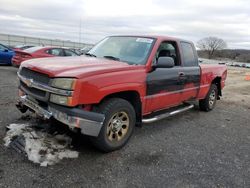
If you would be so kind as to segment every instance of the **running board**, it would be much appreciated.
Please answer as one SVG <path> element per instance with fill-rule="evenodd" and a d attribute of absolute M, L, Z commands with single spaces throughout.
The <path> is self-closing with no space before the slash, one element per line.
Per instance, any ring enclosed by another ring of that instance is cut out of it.
<path fill-rule="evenodd" d="M 151 118 L 142 119 L 142 123 L 151 123 L 156 121 L 161 120 L 168 117 L 175 115 L 188 110 L 192 109 L 195 106 L 192 104 L 189 105 L 182 108 L 180 108 L 171 112 L 169 112 L 155 116 Z"/>

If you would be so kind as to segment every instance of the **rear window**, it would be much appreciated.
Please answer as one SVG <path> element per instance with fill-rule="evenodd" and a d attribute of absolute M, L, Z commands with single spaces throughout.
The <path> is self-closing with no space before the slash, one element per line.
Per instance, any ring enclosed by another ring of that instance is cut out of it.
<path fill-rule="evenodd" d="M 30 48 L 29 48 L 25 50 L 24 51 L 24 52 L 31 53 L 35 52 L 45 47 L 32 47 Z"/>
<path fill-rule="evenodd" d="M 181 42 L 181 46 L 183 54 L 183 60 L 184 66 L 197 66 L 198 62 L 197 64 L 197 59 L 194 52 L 193 47 L 190 43 L 185 42 Z"/>

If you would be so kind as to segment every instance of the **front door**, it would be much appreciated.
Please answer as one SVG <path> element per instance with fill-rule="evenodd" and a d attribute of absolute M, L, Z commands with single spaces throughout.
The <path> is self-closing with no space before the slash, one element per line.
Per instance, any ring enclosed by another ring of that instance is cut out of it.
<path fill-rule="evenodd" d="M 172 57 L 175 62 L 175 66 L 172 68 L 157 68 L 151 72 L 147 74 L 146 85 L 146 113 L 148 113 L 175 106 L 181 103 L 181 99 L 180 95 L 183 88 L 183 83 L 180 79 L 179 73 L 184 69 L 180 65 L 179 54 L 177 46 L 175 42 L 167 41 L 161 44 L 158 50 L 155 59 L 156 62 L 159 57 L 164 56 Z"/>

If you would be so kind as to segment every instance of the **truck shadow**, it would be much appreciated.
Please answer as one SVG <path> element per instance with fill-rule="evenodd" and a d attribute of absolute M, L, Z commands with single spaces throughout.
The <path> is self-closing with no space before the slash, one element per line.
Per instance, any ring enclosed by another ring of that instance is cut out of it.
<path fill-rule="evenodd" d="M 195 107 L 187 112 L 184 112 L 153 123 L 147 124 L 143 124 L 142 127 L 135 127 L 135 132 L 134 130 L 133 136 L 142 138 L 143 140 L 143 137 L 147 137 L 151 134 L 157 133 L 159 131 L 166 131 L 172 127 L 176 125 L 176 122 L 183 118 L 186 120 L 191 121 L 194 117 L 199 112 L 199 108 L 196 104 Z M 88 154 L 86 153 L 101 154 L 104 153 L 96 149 L 93 145 L 90 140 L 90 137 L 85 135 L 81 134 L 80 130 L 73 132 L 65 125 L 57 121 L 52 121 L 51 126 L 52 127 L 61 134 L 66 134 L 72 138 L 72 145 L 73 149 L 81 153 Z M 153 127 L 158 127 L 156 128 Z"/>
<path fill-rule="evenodd" d="M 71 144 L 70 149 L 74 150 L 80 153 L 80 155 L 99 155 L 104 153 L 95 148 L 91 142 L 90 137 L 85 135 L 81 134 L 80 130 L 73 131 L 68 128 L 68 126 L 53 119 L 50 121 L 45 121 L 30 115 L 25 116 L 21 116 L 18 121 L 28 123 L 33 125 L 39 129 L 39 127 L 42 131 L 46 130 L 49 134 L 54 135 L 65 135 L 69 136 L 72 140 Z M 183 121 L 183 117 L 186 120 L 192 120 L 193 116 L 197 114 L 198 108 L 196 107 L 188 112 L 182 113 L 153 123 L 147 124 L 143 124 L 142 127 L 136 127 L 132 138 L 128 144 L 133 144 L 133 142 L 137 142 L 136 140 L 140 139 L 144 139 L 151 135 L 157 134 L 162 131 L 167 131 L 175 126 L 179 121 Z"/>
<path fill-rule="evenodd" d="M 73 131 L 68 128 L 68 126 L 61 123 L 55 120 L 53 120 L 49 122 L 49 130 L 48 130 L 50 134 L 64 134 L 72 138 L 72 142 L 71 143 L 72 149 L 77 151 L 81 153 L 100 153 L 99 151 L 95 149 L 90 140 L 90 137 L 85 135 L 81 134 L 80 130 Z"/>

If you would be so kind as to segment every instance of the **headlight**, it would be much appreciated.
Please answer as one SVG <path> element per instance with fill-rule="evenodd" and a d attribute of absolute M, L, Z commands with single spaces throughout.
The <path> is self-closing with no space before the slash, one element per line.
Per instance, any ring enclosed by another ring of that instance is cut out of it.
<path fill-rule="evenodd" d="M 54 103 L 67 106 L 71 106 L 72 101 L 72 97 L 67 97 L 54 94 L 51 94 L 50 97 L 50 101 Z"/>
<path fill-rule="evenodd" d="M 53 79 L 52 83 L 52 87 L 61 88 L 59 89 L 73 90 L 75 86 L 76 79 L 72 78 L 57 78 Z"/>

